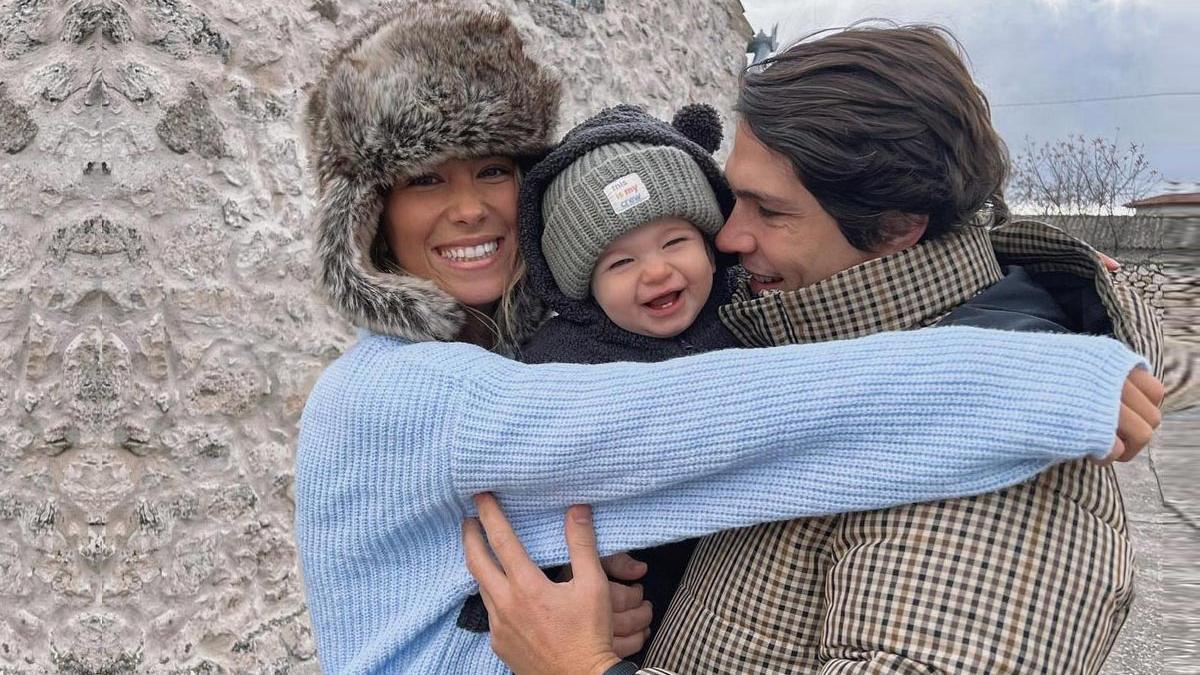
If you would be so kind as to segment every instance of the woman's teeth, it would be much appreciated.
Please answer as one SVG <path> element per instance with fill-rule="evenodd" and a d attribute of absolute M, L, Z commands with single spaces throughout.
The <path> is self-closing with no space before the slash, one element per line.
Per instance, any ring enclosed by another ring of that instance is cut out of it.
<path fill-rule="evenodd" d="M 456 261 L 469 261 L 484 258 L 493 254 L 498 250 L 499 243 L 499 239 L 478 245 L 466 247 L 447 247 L 439 249 L 439 254 L 445 258 Z"/>

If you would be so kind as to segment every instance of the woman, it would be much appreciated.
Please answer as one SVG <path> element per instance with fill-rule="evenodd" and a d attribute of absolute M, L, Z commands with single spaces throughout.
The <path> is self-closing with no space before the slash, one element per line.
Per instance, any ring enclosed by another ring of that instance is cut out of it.
<path fill-rule="evenodd" d="M 659 364 L 521 365 L 487 350 L 510 351 L 544 317 L 522 294 L 515 232 L 517 185 L 521 162 L 545 148 L 558 105 L 558 84 L 523 54 L 516 31 L 504 17 L 451 7 L 435 16 L 390 14 L 364 27 L 333 57 L 307 109 L 308 134 L 320 186 L 318 221 L 321 282 L 335 307 L 363 330 L 357 344 L 326 371 L 305 406 L 297 462 L 297 539 L 323 667 L 328 672 L 503 672 L 484 635 L 455 622 L 475 585 L 464 567 L 460 528 L 473 494 L 497 492 L 534 561 L 549 566 L 567 559 L 560 535 L 562 509 L 575 502 L 593 503 L 601 551 L 621 551 L 758 522 L 986 491 L 1017 482 L 1062 459 L 1057 449 L 1071 446 L 1103 458 L 1112 444 L 1122 383 L 1139 359 L 1109 339 L 1013 335 L 966 329 L 916 332 L 810 347 L 718 352 Z M 837 360 L 839 377 L 830 382 L 825 364 Z M 973 420 L 968 434 L 959 429 L 964 414 Z"/>

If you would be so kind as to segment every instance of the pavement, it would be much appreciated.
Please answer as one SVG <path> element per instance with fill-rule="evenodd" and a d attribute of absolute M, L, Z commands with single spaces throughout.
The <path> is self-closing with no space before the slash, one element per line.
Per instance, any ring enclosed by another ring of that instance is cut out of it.
<path fill-rule="evenodd" d="M 1133 461 L 1117 468 L 1138 560 L 1135 603 L 1126 624 L 1104 669 L 1102 675 L 1195 675 L 1200 673 L 1200 460 L 1200 408 L 1167 416 L 1152 447 Z"/>

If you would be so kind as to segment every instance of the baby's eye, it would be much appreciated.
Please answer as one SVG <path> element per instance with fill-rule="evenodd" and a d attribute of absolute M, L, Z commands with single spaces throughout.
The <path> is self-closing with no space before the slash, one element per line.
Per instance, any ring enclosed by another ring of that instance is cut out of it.
<path fill-rule="evenodd" d="M 430 173 L 412 177 L 408 180 L 407 185 L 410 186 L 429 186 L 434 185 L 441 181 L 441 179 L 438 175 Z"/>
<path fill-rule="evenodd" d="M 663 246 L 663 248 L 667 248 L 673 246 L 689 241 L 689 238 L 681 236 L 673 239 L 667 242 Z"/>
<path fill-rule="evenodd" d="M 614 261 L 610 263 L 607 269 L 612 270 L 618 269 L 629 264 L 633 262 L 633 258 L 623 258 Z"/>

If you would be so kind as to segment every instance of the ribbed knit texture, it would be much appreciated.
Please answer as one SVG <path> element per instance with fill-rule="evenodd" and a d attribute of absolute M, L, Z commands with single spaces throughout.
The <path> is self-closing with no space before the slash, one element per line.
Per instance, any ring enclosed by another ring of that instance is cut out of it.
<path fill-rule="evenodd" d="M 580 156 L 554 178 L 544 194 L 542 204 L 545 227 L 541 240 L 542 250 L 556 282 L 566 296 L 578 300 L 588 297 L 592 271 L 600 255 L 610 242 L 640 226 L 661 218 L 674 216 L 686 220 L 708 235 L 714 236 L 724 223 L 724 217 L 708 179 L 689 155 L 679 148 L 641 143 L 618 142 L 597 147 Z M 645 189 L 637 194 L 646 199 L 619 213 L 606 193 L 606 187 L 615 181 L 635 173 Z"/>
<path fill-rule="evenodd" d="M 464 565 L 460 525 L 476 492 L 496 491 L 530 555 L 542 567 L 566 562 L 562 513 L 571 503 L 592 502 L 601 553 L 634 549 L 760 522 L 890 506 L 992 491 L 1025 480 L 1054 463 L 1084 454 L 1104 457 L 1112 443 L 1123 379 L 1141 360 L 1114 340 L 1068 335 L 1032 335 L 967 328 L 942 328 L 813 345 L 716 352 L 654 364 L 524 365 L 460 343 L 411 343 L 364 332 L 359 342 L 326 370 L 311 394 L 302 418 L 296 473 L 296 533 L 321 664 L 327 673 L 505 673 L 486 636 L 455 627 L 456 612 L 476 587 Z"/>

